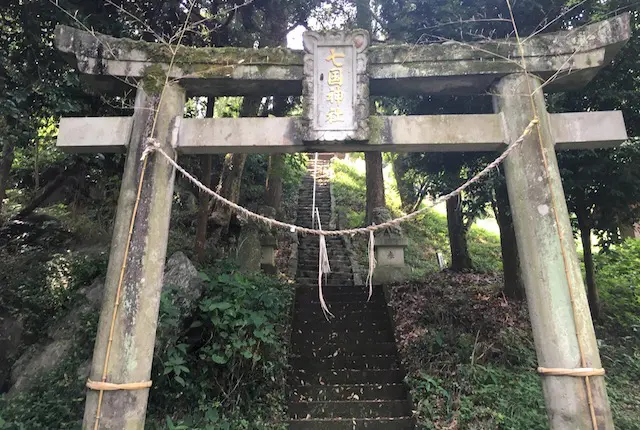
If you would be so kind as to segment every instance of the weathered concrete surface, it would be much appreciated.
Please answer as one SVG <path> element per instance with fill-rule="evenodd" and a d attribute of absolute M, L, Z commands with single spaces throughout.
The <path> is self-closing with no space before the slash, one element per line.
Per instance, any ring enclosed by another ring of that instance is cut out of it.
<path fill-rule="evenodd" d="M 370 118 L 372 134 L 370 143 L 354 142 L 339 142 L 331 144 L 302 141 L 302 126 L 300 118 L 241 118 L 183 119 L 180 127 L 177 152 L 187 154 L 204 154 L 236 152 L 262 153 L 382 151 L 406 152 L 497 151 L 504 145 L 500 116 L 496 114 L 470 114 L 464 115 L 402 116 L 379 116 Z M 627 140 L 627 136 L 622 113 L 618 111 L 552 114 L 550 118 L 557 149 L 597 148 L 615 146 Z M 126 122 L 132 125 L 131 118 L 117 117 L 113 118 L 63 118 L 60 123 L 60 130 L 57 147 L 69 152 L 121 152 L 125 150 L 131 131 L 125 127 Z M 110 124 L 114 125 L 110 134 L 105 133 Z"/>
<path fill-rule="evenodd" d="M 347 140 L 364 141 L 369 139 L 369 124 L 368 120 L 370 112 L 369 92 L 369 76 L 367 72 L 368 57 L 366 52 L 370 44 L 369 32 L 361 29 L 356 30 L 318 33 L 309 31 L 304 33 L 303 38 L 305 51 L 304 62 L 304 73 L 302 93 L 303 97 L 303 129 L 305 133 L 303 139 L 307 141 L 342 141 Z M 329 79 L 332 70 L 339 69 L 339 85 L 331 87 Z M 343 115 L 342 121 L 332 121 L 328 120 L 332 111 L 336 109 Z M 342 57 L 328 62 L 333 53 Z M 337 88 L 339 97 L 334 94 Z"/>
<path fill-rule="evenodd" d="M 107 382 L 124 383 L 148 381 L 150 377 L 165 259 L 174 181 L 174 169 L 161 157 L 153 155 L 148 160 L 146 173 L 126 264 L 107 375 Z M 148 137 L 153 136 L 170 155 L 176 139 L 178 123 L 182 117 L 185 97 L 184 91 L 175 85 L 168 85 L 161 102 L 158 94 L 146 94 L 141 87 L 138 91 L 131 135 L 118 204 L 105 287 L 105 292 L 89 379 L 101 381 L 118 285 L 127 245 L 127 239 L 142 167 L 141 157 Z M 99 429 L 143 429 L 149 389 L 104 392 Z M 88 390 L 83 428 L 94 428 L 99 391 Z M 157 111 L 157 123 L 152 134 L 152 125 Z"/>
<path fill-rule="evenodd" d="M 563 150 L 570 149 L 590 149 L 612 147 L 616 146 L 628 139 L 623 116 L 620 111 L 611 111 L 607 112 L 582 112 L 554 114 L 550 115 L 550 124 L 557 149 Z"/>
<path fill-rule="evenodd" d="M 376 266 L 373 275 L 373 285 L 386 285 L 395 283 L 405 281 L 410 273 L 410 269 L 405 265 L 404 256 L 404 252 L 408 242 L 400 225 L 395 226 L 376 232 L 375 237 L 374 249 L 376 262 Z M 374 224 L 381 224 L 392 219 L 391 212 L 386 208 L 377 208 L 373 210 Z"/>
<path fill-rule="evenodd" d="M 57 143 L 58 147 L 65 150 L 68 145 L 72 145 L 69 149 L 74 152 L 100 152 L 104 153 L 119 152 L 124 152 L 130 139 L 131 131 L 133 127 L 133 117 L 78 117 L 74 118 L 63 118 L 60 122 Z"/>
<path fill-rule="evenodd" d="M 396 95 L 424 93 L 459 94 L 477 94 L 486 92 L 494 81 L 503 76 L 521 71 L 518 51 L 513 38 L 489 43 L 380 46 L 370 48 L 368 73 L 372 95 Z M 181 48 L 171 73 L 189 93 L 196 95 L 224 96 L 229 95 L 263 95 L 266 87 L 272 95 L 302 95 L 303 65 L 303 52 L 285 49 Z M 622 14 L 613 18 L 570 31 L 535 36 L 527 39 L 524 46 L 528 70 L 547 79 L 559 70 L 560 74 L 545 90 L 552 91 L 578 88 L 590 81 L 600 68 L 607 65 L 631 35 L 629 14 Z M 100 35 L 96 37 L 87 32 L 60 25 L 56 31 L 56 47 L 70 56 L 70 60 L 81 73 L 91 76 L 94 84 L 104 91 L 120 88 L 119 81 L 112 76 L 136 81 L 150 72 L 149 66 L 155 63 L 167 64 L 171 54 L 165 46 Z"/>
<path fill-rule="evenodd" d="M 539 135 L 536 129 L 525 140 L 523 144 L 505 160 L 505 171 L 517 238 L 518 249 L 522 263 L 522 269 L 539 366 L 557 368 L 602 367 L 581 273 L 555 153 L 550 118 L 546 111 L 542 90 L 535 94 L 535 113 L 529 97 L 530 92 L 541 83 L 537 78 L 518 74 L 503 78 L 496 87 L 495 109 L 503 115 L 506 138 L 511 142 L 516 140 L 535 115 L 540 118 Z M 542 376 L 542 382 L 551 428 L 555 430 L 589 430 L 593 428 L 588 407 L 586 386 L 583 378 Z M 599 429 L 614 429 L 603 377 L 591 377 L 590 382 Z M 583 349 L 587 363 L 581 364 L 577 332 Z"/>
<path fill-rule="evenodd" d="M 222 153 L 240 149 L 244 152 L 252 153 L 329 151 L 333 152 L 374 151 L 416 152 L 469 151 L 497 151 L 504 145 L 500 116 L 495 114 L 471 114 L 467 115 L 401 116 L 385 116 L 371 117 L 371 143 L 340 142 L 329 145 L 302 141 L 301 125 L 297 118 L 185 119 L 181 125 L 178 151 L 185 154 Z M 558 149 L 585 147 L 599 147 L 616 145 L 625 141 L 627 137 L 621 111 L 560 114 L 552 115 L 553 132 L 557 139 Z"/>

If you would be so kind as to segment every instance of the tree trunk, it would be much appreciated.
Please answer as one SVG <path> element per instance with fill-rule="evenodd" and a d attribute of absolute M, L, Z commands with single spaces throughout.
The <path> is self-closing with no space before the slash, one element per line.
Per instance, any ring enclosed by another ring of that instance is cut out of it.
<path fill-rule="evenodd" d="M 384 184 L 382 165 L 382 154 L 379 152 L 365 152 L 366 174 L 366 205 L 367 225 L 374 221 L 373 210 L 377 208 L 382 208 L 386 207 Z"/>
<path fill-rule="evenodd" d="M 207 233 L 210 197 L 207 193 L 200 190 L 199 194 L 195 244 L 194 249 L 195 258 L 197 262 L 202 263 L 205 257 L 205 252 Z M 202 167 L 202 181 L 207 187 L 211 188 L 211 182 L 213 159 L 213 155 L 202 155 L 200 158 L 200 163 Z M 213 118 L 214 112 L 215 98 L 209 96 L 207 103 L 205 118 Z"/>
<path fill-rule="evenodd" d="M 76 168 L 75 166 L 69 169 L 66 169 L 62 172 L 51 182 L 45 187 L 43 191 L 18 213 L 15 218 L 20 219 L 25 218 L 41 205 L 57 190 L 65 184 L 67 180 L 71 178 L 76 172 Z"/>
<path fill-rule="evenodd" d="M 502 255 L 504 284 L 503 291 L 506 297 L 517 299 L 525 299 L 525 294 L 524 283 L 522 277 L 520 262 L 512 216 L 509 204 L 508 195 L 504 178 L 495 187 L 495 199 L 493 203 L 493 207 L 500 232 L 501 253 Z"/>
<path fill-rule="evenodd" d="M 595 320 L 600 320 L 601 307 L 598 290 L 595 279 L 595 271 L 593 259 L 591 239 L 591 229 L 589 225 L 588 216 L 586 208 L 581 207 L 576 211 L 576 215 L 580 232 L 584 255 L 584 261 L 586 280 L 587 295 L 592 317 Z"/>
<path fill-rule="evenodd" d="M 13 163 L 15 142 L 11 137 L 7 136 L 7 130 L 4 130 L 5 135 L 5 139 L 2 152 L 2 157 L 0 160 L 0 214 L 3 207 L 3 201 L 6 197 L 6 191 L 8 186 L 11 169 Z"/>
<path fill-rule="evenodd" d="M 407 171 L 406 165 L 404 161 L 407 155 L 408 154 L 396 153 L 393 162 L 393 171 L 402 207 L 405 212 L 409 212 L 413 208 L 415 203 L 415 194 L 413 190 L 413 184 L 409 183 L 404 177 Z"/>
<path fill-rule="evenodd" d="M 276 213 L 280 213 L 282 209 L 282 196 L 283 188 L 282 177 L 285 166 L 284 154 L 274 154 L 269 157 L 269 162 L 265 195 L 265 204 L 275 209 Z"/>
<path fill-rule="evenodd" d="M 457 272 L 473 269 L 471 258 L 469 254 L 465 228 L 463 218 L 460 195 L 449 199 L 446 203 L 447 213 L 447 221 L 449 238 L 451 253 L 451 264 L 450 269 Z"/>
<path fill-rule="evenodd" d="M 247 154 L 226 154 L 219 183 L 217 189 L 218 193 L 229 200 L 235 203 L 239 201 L 240 195 L 241 181 L 245 163 L 247 158 Z M 216 226 L 215 237 L 216 241 L 224 234 L 228 232 L 229 226 L 231 219 L 231 210 L 225 205 L 215 202 L 213 208 L 212 213 L 210 218 Z M 257 97 L 245 97 L 243 103 L 240 114 L 243 117 L 256 116 L 260 106 L 261 98 Z"/>
<path fill-rule="evenodd" d="M 386 207 L 383 172 L 382 165 L 382 154 L 379 152 L 365 152 L 366 178 L 366 218 L 367 224 L 371 224 L 374 220 L 373 213 L 374 209 Z M 356 10 L 356 18 L 358 27 L 367 30 L 371 32 L 372 22 L 372 16 L 368 0 L 355 0 Z M 370 114 L 375 116 L 375 105 L 371 99 L 370 106 Z"/>
<path fill-rule="evenodd" d="M 265 195 L 265 204 L 275 209 L 277 214 L 280 214 L 282 210 L 282 201 L 283 185 L 282 178 L 285 167 L 285 158 L 284 154 L 272 154 L 269 158 L 269 162 L 267 175 Z M 272 112 L 275 117 L 283 117 L 287 114 L 288 108 L 286 97 L 274 97 Z"/>

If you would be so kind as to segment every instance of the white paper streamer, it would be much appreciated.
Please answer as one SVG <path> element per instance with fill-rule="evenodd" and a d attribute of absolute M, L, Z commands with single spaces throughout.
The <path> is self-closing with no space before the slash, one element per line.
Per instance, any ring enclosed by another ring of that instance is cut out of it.
<path fill-rule="evenodd" d="M 328 321 L 329 316 L 334 317 L 334 314 L 331 313 L 327 305 L 323 296 L 322 283 L 322 277 L 330 273 L 331 271 L 326 244 L 326 240 L 324 235 L 320 235 L 319 240 L 319 265 L 318 276 L 319 298 L 324 315 Z M 318 210 L 316 207 L 316 213 L 318 228 L 322 230 L 320 215 Z"/>
<path fill-rule="evenodd" d="M 373 273 L 375 269 L 377 263 L 375 257 L 375 243 L 374 232 L 370 230 L 368 250 L 369 268 L 366 283 L 369 288 L 368 302 L 371 298 L 373 293 L 373 287 L 372 283 Z"/>

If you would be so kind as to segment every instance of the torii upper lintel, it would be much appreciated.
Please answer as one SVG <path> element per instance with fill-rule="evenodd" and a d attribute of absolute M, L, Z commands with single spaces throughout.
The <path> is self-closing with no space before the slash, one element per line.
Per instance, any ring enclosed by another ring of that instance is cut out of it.
<path fill-rule="evenodd" d="M 380 45 L 371 47 L 368 52 L 368 72 L 371 95 L 440 94 L 476 94 L 486 92 L 497 79 L 523 70 L 518 64 L 519 54 L 515 40 L 511 38 L 484 43 L 462 44 L 455 43 L 420 45 Z M 304 52 L 282 48 L 245 49 L 241 48 L 195 48 L 181 47 L 170 76 L 178 79 L 188 94 L 208 96 L 267 95 L 302 95 Z M 617 53 L 631 35 L 630 15 L 626 13 L 607 20 L 584 26 L 574 30 L 538 35 L 526 39 L 523 45 L 528 70 L 544 80 L 557 75 L 544 89 L 549 92 L 580 88 L 589 82 Z M 169 48 L 161 44 L 114 38 L 99 34 L 94 34 L 67 26 L 59 26 L 56 30 L 56 47 L 71 56 L 72 63 L 102 91 L 122 90 L 121 81 L 113 77 L 129 79 L 132 84 L 146 75 L 148 67 L 156 63 L 166 66 L 171 56 Z"/>

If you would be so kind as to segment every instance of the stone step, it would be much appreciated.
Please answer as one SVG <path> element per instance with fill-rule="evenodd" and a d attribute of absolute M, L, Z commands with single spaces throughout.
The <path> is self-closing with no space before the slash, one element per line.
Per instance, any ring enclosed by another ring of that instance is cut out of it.
<path fill-rule="evenodd" d="M 299 245 L 304 247 L 303 251 L 304 250 L 311 249 L 319 249 L 319 236 L 306 236 L 300 238 Z M 346 252 L 344 248 L 344 243 L 340 237 L 325 237 L 325 241 L 327 245 L 327 248 L 332 248 L 335 246 L 336 249 L 342 250 Z"/>
<path fill-rule="evenodd" d="M 308 419 L 313 418 L 367 418 L 390 417 L 405 417 L 411 415 L 411 407 L 407 400 L 370 400 L 368 401 L 336 401 L 314 402 L 293 402 L 289 403 L 289 416 L 294 419 L 304 418 Z"/>
<path fill-rule="evenodd" d="M 348 418 L 326 419 L 301 419 L 289 420 L 289 430 L 413 430 L 415 427 L 413 417 L 408 417 L 386 418 L 362 418 L 358 419 Z"/>
<path fill-rule="evenodd" d="M 407 399 L 408 393 L 404 384 L 398 383 L 396 384 L 363 384 L 341 385 L 311 385 L 292 387 L 289 392 L 289 397 L 290 401 L 298 402 L 305 401 L 368 400 L 402 400 Z"/>
<path fill-rule="evenodd" d="M 296 369 L 288 378 L 290 386 L 321 385 L 366 384 L 364 383 L 377 384 L 391 384 L 403 382 L 404 374 L 401 370 L 397 369 L 333 369 L 318 371 L 308 371 L 305 369 Z"/>
<path fill-rule="evenodd" d="M 310 191 L 309 193 L 300 193 L 298 201 L 298 208 L 304 207 L 308 207 L 310 208 L 313 204 L 313 195 Z M 331 202 L 331 197 L 329 192 L 324 193 L 316 193 L 316 197 L 315 201 L 317 207 L 321 204 L 326 204 L 330 206 Z M 303 203 L 306 206 L 302 206 Z"/>
<path fill-rule="evenodd" d="M 325 300 L 329 300 L 332 302 L 354 302 L 359 303 L 368 299 L 368 292 L 360 287 L 350 286 L 352 287 L 334 288 L 336 289 L 323 288 L 323 295 Z M 314 287 L 302 287 L 300 286 L 296 288 L 296 303 L 313 302 L 318 302 L 318 289 L 316 284 Z M 384 299 L 383 294 L 374 291 L 370 301 L 382 300 Z"/>
<path fill-rule="evenodd" d="M 354 287 L 353 279 L 337 279 L 339 280 L 328 279 L 328 280 L 323 277 L 322 281 L 322 285 L 323 289 L 339 288 L 343 288 Z M 318 288 L 318 280 L 317 276 L 313 276 L 315 277 L 304 278 L 300 281 L 299 281 L 298 285 L 307 288 Z"/>
<path fill-rule="evenodd" d="M 365 341 L 370 342 L 390 342 L 394 341 L 394 334 L 390 327 L 385 330 L 331 330 L 323 329 L 309 330 L 297 329 L 293 330 L 291 337 L 291 343 L 299 345 L 307 344 L 310 345 L 319 345 L 319 344 L 333 341 L 348 342 L 361 342 Z"/>
<path fill-rule="evenodd" d="M 340 271 L 336 269 L 332 269 L 332 271 L 328 275 L 329 279 L 334 280 L 341 280 L 339 279 L 351 280 L 353 276 L 352 271 Z M 300 278 L 313 278 L 317 277 L 318 273 L 318 268 L 317 266 L 318 262 L 316 262 L 316 266 L 312 269 L 300 268 L 299 267 L 297 276 Z"/>
<path fill-rule="evenodd" d="M 365 300 L 361 302 L 333 302 L 325 299 L 326 304 L 329 309 L 335 316 L 337 318 L 341 315 L 349 314 L 356 311 L 364 311 L 368 310 L 383 313 L 387 313 L 387 304 L 383 301 L 372 301 L 368 302 Z M 320 302 L 315 303 L 301 303 L 296 306 L 296 314 L 300 314 L 300 312 L 307 314 L 313 312 L 320 307 Z"/>
<path fill-rule="evenodd" d="M 323 291 L 327 289 L 350 288 L 354 288 L 354 284 L 353 281 L 345 282 L 330 282 L 332 281 L 327 282 L 323 279 L 322 285 Z M 315 279 L 309 279 L 303 283 L 297 284 L 302 288 L 318 289 L 318 281 L 316 277 Z"/>
<path fill-rule="evenodd" d="M 303 271 L 306 275 L 305 278 L 312 277 L 317 279 L 318 269 L 318 263 L 317 258 L 314 263 L 308 264 L 298 264 L 298 276 L 302 275 Z M 330 264 L 332 271 L 327 275 L 330 277 L 336 273 L 340 273 L 352 275 L 351 267 L 347 263 L 338 261 L 338 263 L 330 258 Z M 348 279 L 350 281 L 346 283 L 351 283 L 352 279 Z"/>
<path fill-rule="evenodd" d="M 342 330 L 364 330 L 368 329 L 372 330 L 381 329 L 387 329 L 389 326 L 389 318 L 385 315 L 375 319 L 359 320 L 325 321 L 326 319 L 313 318 L 309 319 L 302 315 L 297 315 L 294 317 L 293 328 L 295 330 L 317 330 L 321 329 Z"/>
<path fill-rule="evenodd" d="M 300 267 L 306 265 L 312 265 L 317 266 L 318 262 L 318 255 L 316 250 L 313 256 L 304 256 L 304 259 L 301 255 L 300 256 L 301 252 L 299 252 L 298 265 Z M 333 259 L 329 262 L 333 264 L 339 263 L 337 264 L 343 264 L 349 266 L 349 272 L 351 269 L 351 261 L 348 254 L 345 252 L 341 255 L 337 255 L 333 256 Z"/>
<path fill-rule="evenodd" d="M 292 353 L 302 357 L 313 358 L 324 358 L 337 357 L 343 355 L 360 355 L 367 356 L 390 355 L 397 354 L 395 342 L 385 342 L 371 343 L 367 342 L 365 343 L 350 344 L 336 343 L 328 343 L 315 348 L 310 348 L 306 346 L 299 347 L 296 345 L 292 345 Z"/>
<path fill-rule="evenodd" d="M 349 313 L 335 314 L 327 320 L 320 309 L 311 308 L 309 312 L 305 314 L 295 314 L 293 320 L 294 326 L 301 325 L 318 325 L 326 327 L 330 326 L 337 327 L 349 327 L 360 325 L 355 323 L 369 324 L 380 323 L 390 325 L 389 314 L 385 308 L 384 311 L 376 310 L 359 310 Z"/>
<path fill-rule="evenodd" d="M 304 368 L 310 370 L 314 369 L 318 370 L 337 369 L 394 369 L 399 368 L 399 360 L 397 355 L 372 355 L 368 356 L 352 354 L 353 355 L 344 355 L 318 360 L 310 360 L 307 358 L 291 358 L 290 362 L 293 369 Z"/>
<path fill-rule="evenodd" d="M 335 265 L 335 269 L 334 268 L 330 257 L 330 262 L 331 268 L 337 271 L 336 272 L 332 272 L 323 275 L 322 282 L 323 285 L 334 284 L 338 289 L 343 284 L 349 286 L 353 286 L 353 274 L 349 268 L 339 264 Z M 298 267 L 298 273 L 296 276 L 297 285 L 308 286 L 317 285 L 318 280 L 317 261 L 314 267 L 310 266 L 302 267 Z M 303 276 L 299 271 L 305 271 L 305 276 Z M 338 275 L 334 274 L 336 273 L 341 273 Z"/>
<path fill-rule="evenodd" d="M 347 254 L 343 250 L 337 249 L 331 249 L 327 248 L 327 253 L 330 265 L 334 265 L 342 267 L 348 267 L 348 269 L 342 270 L 332 269 L 331 273 L 336 272 L 351 272 L 351 264 Z M 299 251 L 298 256 L 299 261 L 298 264 L 298 269 L 303 268 L 309 269 L 313 268 L 317 270 L 319 260 L 319 252 L 317 248 L 313 250 L 309 250 Z"/>
<path fill-rule="evenodd" d="M 330 265 L 335 264 L 341 267 L 346 266 L 349 270 L 342 270 L 332 269 L 331 273 L 345 271 L 351 272 L 351 265 L 348 259 L 348 255 L 341 250 L 337 249 L 327 249 L 327 253 Z M 319 260 L 319 252 L 316 248 L 315 250 L 307 250 L 299 252 L 298 257 L 299 259 L 298 268 L 314 268 L 317 270 Z"/>
<path fill-rule="evenodd" d="M 301 240 L 297 243 L 300 248 L 300 252 L 304 253 L 305 252 L 309 253 L 313 251 L 317 253 L 320 248 L 320 242 L 317 236 L 313 236 L 315 237 L 310 238 L 305 241 L 306 238 Z M 341 239 L 337 237 L 326 240 L 327 250 L 332 251 L 340 251 L 347 255 L 347 250 L 345 249 Z"/>
<path fill-rule="evenodd" d="M 344 339 L 340 337 L 332 339 L 315 339 L 304 342 L 292 342 L 291 346 L 293 352 L 301 353 L 300 351 L 308 352 L 319 351 L 329 351 L 329 353 L 322 353 L 321 357 L 328 357 L 336 351 L 345 351 L 349 353 L 361 353 L 366 354 L 372 347 L 376 347 L 380 344 L 394 343 L 394 336 L 386 336 L 385 338 L 377 339 L 372 339 L 368 338 L 362 339 Z M 378 352 L 375 354 L 393 354 L 395 350 L 389 350 L 392 352 Z"/>

